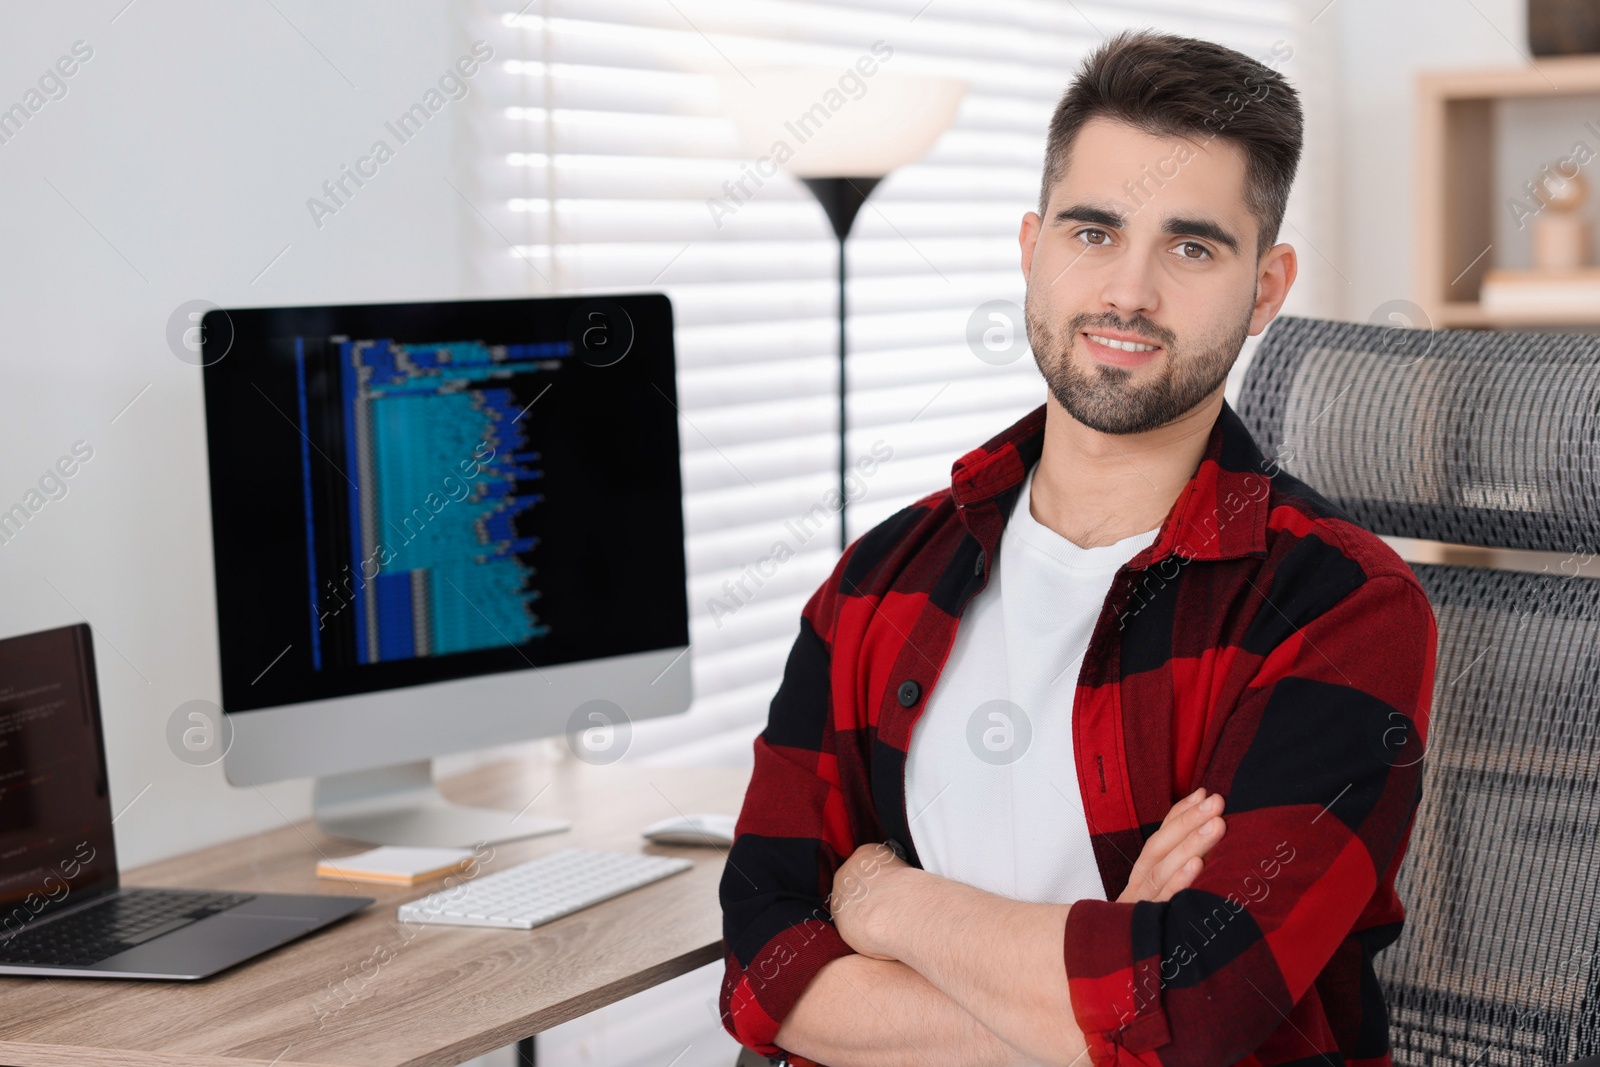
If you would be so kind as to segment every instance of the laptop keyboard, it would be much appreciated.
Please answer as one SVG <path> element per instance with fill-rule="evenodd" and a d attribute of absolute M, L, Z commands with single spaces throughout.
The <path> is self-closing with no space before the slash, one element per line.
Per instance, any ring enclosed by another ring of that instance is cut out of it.
<path fill-rule="evenodd" d="M 23 930 L 16 935 L 0 942 L 0 963 L 79 967 L 91 965 L 127 949 L 253 899 L 254 894 L 176 890 L 124 889 L 114 898 Z"/>

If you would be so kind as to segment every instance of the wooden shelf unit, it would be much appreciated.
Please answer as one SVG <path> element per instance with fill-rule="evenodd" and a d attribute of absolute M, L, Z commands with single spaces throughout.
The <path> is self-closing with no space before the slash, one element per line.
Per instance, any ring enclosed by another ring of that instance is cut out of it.
<path fill-rule="evenodd" d="M 1508 314 L 1487 312 L 1479 305 L 1478 296 L 1485 272 L 1495 265 L 1493 252 L 1494 212 L 1495 102 L 1515 98 L 1555 98 L 1600 94 L 1600 56 L 1549 57 L 1519 67 L 1425 72 L 1418 76 L 1416 97 L 1415 262 L 1418 299 L 1436 327 L 1480 327 L 1558 325 L 1600 325 L 1600 306 L 1565 313 Z"/>

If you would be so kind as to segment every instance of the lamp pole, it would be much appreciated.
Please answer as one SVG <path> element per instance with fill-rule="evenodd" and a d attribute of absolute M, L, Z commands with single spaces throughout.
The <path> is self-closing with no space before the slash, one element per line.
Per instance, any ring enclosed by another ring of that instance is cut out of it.
<path fill-rule="evenodd" d="M 845 241 L 863 204 L 882 177 L 839 176 L 835 177 L 806 177 L 801 179 L 823 208 L 832 226 L 837 242 L 838 320 L 838 485 L 840 497 L 840 552 L 848 546 L 846 511 L 848 503 L 847 488 L 847 400 L 846 381 L 847 349 L 846 322 L 846 266 Z"/>
<path fill-rule="evenodd" d="M 780 162 L 789 175 L 801 179 L 826 212 L 838 242 L 838 410 L 840 550 L 847 549 L 848 462 L 846 284 L 845 241 L 862 206 L 882 178 L 899 167 L 922 158 L 954 120 L 969 83 L 960 79 L 878 70 L 869 91 L 844 108 Z M 746 149 L 755 156 L 773 151 L 775 136 L 786 137 L 794 128 L 788 117 L 807 113 L 833 89 L 839 75 L 830 67 L 776 64 L 749 68 L 737 78 L 722 70 L 717 71 L 718 93 Z"/>

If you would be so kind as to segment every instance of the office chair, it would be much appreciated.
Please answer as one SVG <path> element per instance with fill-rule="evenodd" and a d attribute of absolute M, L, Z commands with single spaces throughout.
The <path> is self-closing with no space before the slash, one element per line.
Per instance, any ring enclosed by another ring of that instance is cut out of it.
<path fill-rule="evenodd" d="M 1458 563 L 1412 563 L 1438 618 L 1439 644 L 1421 801 L 1397 884 L 1407 914 L 1402 933 L 1375 960 L 1389 1008 L 1394 1062 L 1407 1067 L 1547 1067 L 1600 1053 L 1600 581 L 1577 573 L 1600 547 L 1600 335 L 1389 328 L 1288 317 L 1275 321 L 1248 367 L 1237 410 L 1265 454 L 1375 533 L 1454 544 L 1556 553 L 1521 571 Z M 1393 938 L 1373 930 L 1374 947 Z"/>

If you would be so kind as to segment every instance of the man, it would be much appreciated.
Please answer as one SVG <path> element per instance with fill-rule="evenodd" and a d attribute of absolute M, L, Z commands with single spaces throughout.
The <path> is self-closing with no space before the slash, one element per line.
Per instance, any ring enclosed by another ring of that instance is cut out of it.
<path fill-rule="evenodd" d="M 1399 935 L 1404 912 L 1393 888 L 1417 803 L 1436 648 L 1435 619 L 1419 583 L 1393 550 L 1261 454 L 1222 393 L 1245 336 L 1261 333 L 1280 308 L 1297 274 L 1295 249 L 1275 242 L 1302 145 L 1302 114 L 1292 87 L 1269 67 L 1216 44 L 1150 32 L 1114 37 L 1089 57 L 1054 114 L 1048 138 L 1039 212 L 1024 216 L 1020 237 L 1028 335 L 1049 392 L 1046 404 L 954 464 L 952 481 L 854 541 L 808 603 L 763 735 L 721 885 L 727 968 L 721 996 L 724 1025 L 746 1047 L 802 1065 L 1150 1064 L 1388 1063 L 1387 1017 L 1371 961 Z"/>

